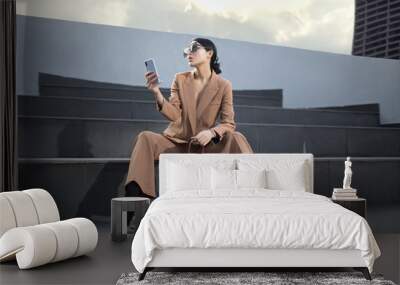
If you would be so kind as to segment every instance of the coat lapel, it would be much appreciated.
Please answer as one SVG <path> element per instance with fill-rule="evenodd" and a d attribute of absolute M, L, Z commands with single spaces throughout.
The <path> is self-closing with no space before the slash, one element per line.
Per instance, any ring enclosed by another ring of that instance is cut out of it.
<path fill-rule="evenodd" d="M 186 88 L 185 100 L 188 108 L 188 115 L 193 135 L 196 135 L 196 127 L 198 118 L 202 115 L 207 115 L 202 113 L 206 107 L 216 95 L 219 88 L 218 83 L 218 76 L 213 69 L 211 77 L 208 82 L 203 88 L 198 95 L 196 103 L 195 96 L 193 93 L 195 89 L 194 82 L 194 78 L 193 71 L 191 71 L 188 77 L 185 82 Z"/>

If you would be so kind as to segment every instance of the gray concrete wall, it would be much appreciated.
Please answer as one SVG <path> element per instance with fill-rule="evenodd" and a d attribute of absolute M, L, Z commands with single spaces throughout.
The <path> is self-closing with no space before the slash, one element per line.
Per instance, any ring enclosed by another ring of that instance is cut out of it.
<path fill-rule="evenodd" d="M 175 73 L 190 69 L 182 55 L 182 50 L 195 35 L 171 33 L 67 21 L 19 15 L 17 19 L 17 91 L 18 95 L 38 94 L 38 73 L 41 72 L 98 81 L 134 85 L 144 85 L 144 59 L 151 57 L 155 58 L 163 82 L 161 87 L 168 87 Z M 374 103 L 380 103 L 382 123 L 400 123 L 400 61 L 396 60 L 370 58 L 314 51 L 208 37 L 216 43 L 222 65 L 222 76 L 232 81 L 233 89 L 283 89 L 283 106 L 288 108 L 307 107 L 319 107 Z"/>

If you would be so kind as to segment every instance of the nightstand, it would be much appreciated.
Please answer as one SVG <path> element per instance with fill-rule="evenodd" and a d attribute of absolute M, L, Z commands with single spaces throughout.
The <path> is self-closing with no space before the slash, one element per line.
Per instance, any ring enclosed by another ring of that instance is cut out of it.
<path fill-rule="evenodd" d="M 366 199 L 362 198 L 352 199 L 333 199 L 331 198 L 332 201 L 356 213 L 365 218 L 366 218 Z"/>
<path fill-rule="evenodd" d="M 150 204 L 150 199 L 143 197 L 119 197 L 111 199 L 111 236 L 113 241 L 122 241 L 126 239 L 128 233 L 127 216 L 127 212 L 134 212 L 134 227 L 136 231 L 139 226 L 141 220 L 144 216 Z"/>

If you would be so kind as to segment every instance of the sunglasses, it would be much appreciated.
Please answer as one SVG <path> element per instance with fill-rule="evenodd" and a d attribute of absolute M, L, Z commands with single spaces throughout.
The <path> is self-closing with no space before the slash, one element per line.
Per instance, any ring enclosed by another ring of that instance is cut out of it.
<path fill-rule="evenodd" d="M 197 51 L 198 49 L 203 48 L 204 48 L 201 44 L 195 41 L 192 41 L 190 45 L 183 50 L 183 56 L 186 57 L 191 53 L 193 53 Z"/>

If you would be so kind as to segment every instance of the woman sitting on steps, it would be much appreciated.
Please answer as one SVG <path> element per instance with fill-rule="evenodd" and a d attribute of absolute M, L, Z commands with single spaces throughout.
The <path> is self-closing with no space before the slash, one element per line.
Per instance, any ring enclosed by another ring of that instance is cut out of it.
<path fill-rule="evenodd" d="M 184 51 L 184 55 L 187 59 L 190 66 L 195 68 L 190 71 L 176 73 L 171 86 L 171 94 L 168 101 L 164 98 L 157 83 L 157 75 L 153 73 L 146 73 L 147 87 L 154 95 L 156 102 L 156 109 L 164 115 L 170 122 L 168 126 L 161 134 L 147 130 L 140 132 L 134 140 L 125 187 L 127 196 L 137 196 L 148 197 L 152 199 L 156 198 L 155 184 L 154 161 L 159 159 L 160 153 L 182 153 L 187 152 L 189 140 L 192 138 L 204 148 L 204 153 L 253 153 L 252 149 L 244 135 L 237 131 L 234 116 L 232 85 L 230 81 L 220 76 L 221 71 L 217 53 L 217 48 L 211 40 L 203 38 L 195 38 Z M 217 117 L 221 118 L 220 123 L 216 124 Z"/>

